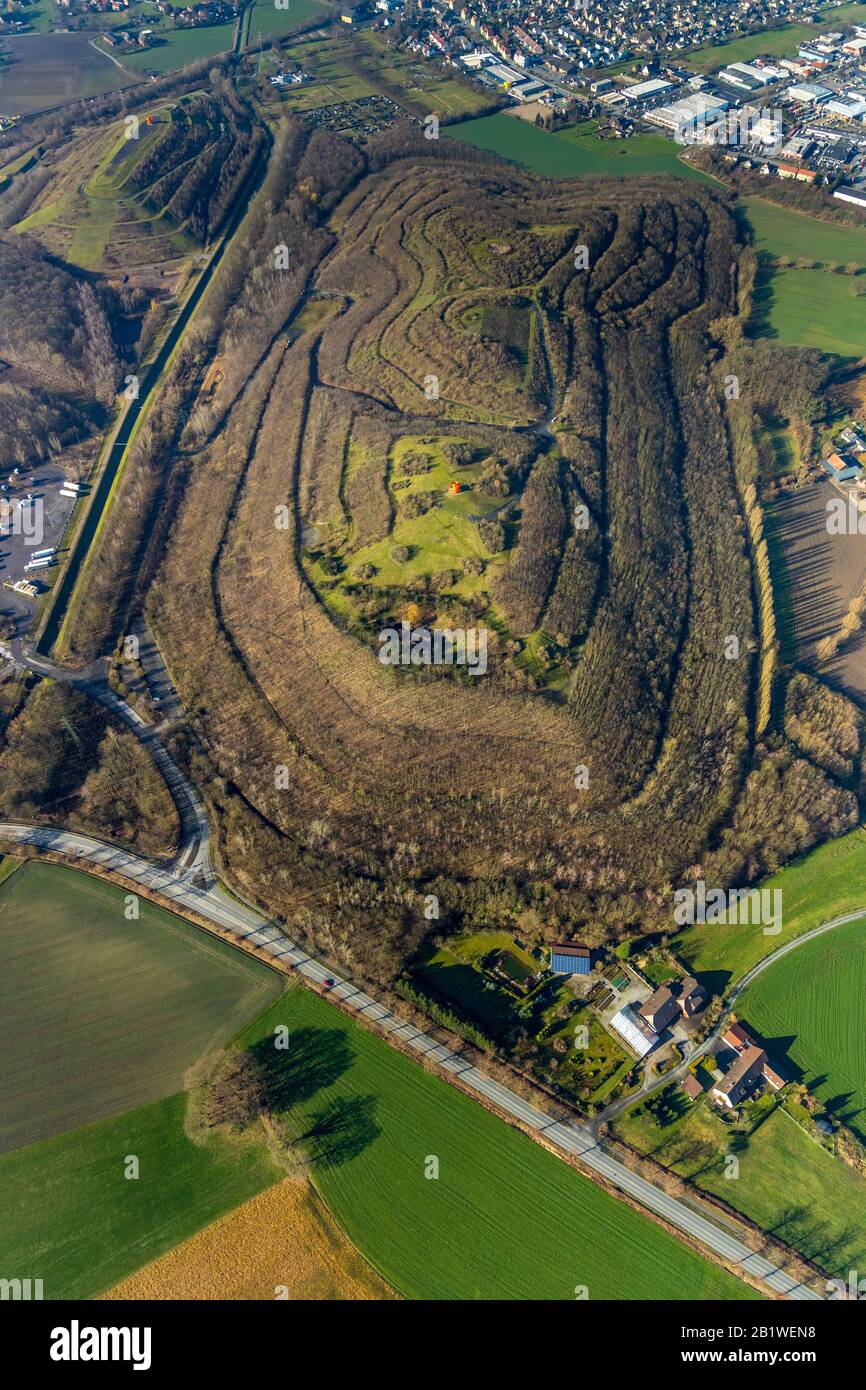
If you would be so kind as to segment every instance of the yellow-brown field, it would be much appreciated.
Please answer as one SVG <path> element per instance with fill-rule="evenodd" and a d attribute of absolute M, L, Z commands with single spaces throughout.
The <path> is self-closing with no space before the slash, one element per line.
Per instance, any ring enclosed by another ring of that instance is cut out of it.
<path fill-rule="evenodd" d="M 305 1183 L 287 1179 L 263 1192 L 115 1286 L 104 1296 L 108 1299 L 192 1300 L 271 1300 L 281 1297 L 290 1300 L 371 1300 L 395 1298 L 394 1293 L 366 1263 L 334 1223 L 313 1189 Z"/>

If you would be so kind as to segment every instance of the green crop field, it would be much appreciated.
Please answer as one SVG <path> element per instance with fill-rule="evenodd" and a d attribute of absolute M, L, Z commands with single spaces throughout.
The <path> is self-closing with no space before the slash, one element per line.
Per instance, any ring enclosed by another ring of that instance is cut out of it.
<path fill-rule="evenodd" d="M 630 1208 L 612 1198 L 538 1146 L 307 991 L 295 988 L 245 1031 L 242 1040 L 253 1045 L 281 1023 L 289 1025 L 301 1087 L 295 1106 L 297 1121 L 327 1137 L 332 1148 L 313 1166 L 314 1180 L 337 1220 L 363 1254 L 397 1290 L 412 1298 L 573 1299 L 576 1285 L 588 1285 L 590 1298 L 748 1298 L 751 1292 L 734 1278 L 705 1261 Z M 424 1178 L 428 1155 L 439 1159 L 439 1178 Z"/>
<path fill-rule="evenodd" d="M 20 1146 L 176 1092 L 186 1068 L 204 1052 L 224 1041 L 281 989 L 281 978 L 266 966 L 141 898 L 139 920 L 126 921 L 124 892 L 91 876 L 58 866 L 29 863 L 0 886 L 0 1047 L 4 1061 L 0 1083 L 0 1152 Z"/>
<path fill-rule="evenodd" d="M 282 1177 L 259 1148 L 249 1145 L 212 1144 L 206 1150 L 195 1147 L 183 1134 L 185 1095 L 174 1096 L 0 1157 L 0 1183 L 4 1194 L 0 1212 L 0 1249 L 4 1271 L 23 1271 L 44 1281 L 44 1298 L 92 1298 Z M 126 1178 L 125 1167 L 130 1154 L 138 1158 L 139 1178 Z"/>
<path fill-rule="evenodd" d="M 830 919 L 862 908 L 866 917 L 866 832 L 859 828 L 836 840 L 828 842 L 761 883 L 759 887 L 782 890 L 782 932 L 775 936 L 764 935 L 760 926 L 707 924 L 686 927 L 671 943 L 691 970 L 715 992 L 720 992 L 741 976 L 753 965 L 787 941 Z M 819 948 L 827 946 L 831 937 L 819 938 Z"/>
<path fill-rule="evenodd" d="M 149 49 L 122 55 L 122 61 L 125 67 L 137 72 L 165 73 L 232 49 L 234 43 L 236 24 L 230 23 L 187 29 L 160 32 L 160 44 Z"/>
<path fill-rule="evenodd" d="M 768 1050 L 781 1057 L 787 1054 L 810 1089 L 866 1142 L 866 1019 L 862 1003 L 866 994 L 866 918 L 808 942 L 769 968 L 745 992 L 738 1005 L 738 1013 L 767 1039 Z"/>
<path fill-rule="evenodd" d="M 334 18 L 336 10 L 318 0 L 289 0 L 284 8 L 276 8 L 273 0 L 255 0 L 249 23 L 247 48 L 254 49 L 260 35 L 265 40 L 291 33 L 314 20 L 329 22 Z"/>
<path fill-rule="evenodd" d="M 813 262 L 846 264 L 854 261 L 866 268 L 866 221 L 862 228 L 822 220 L 813 216 L 777 205 L 760 198 L 743 198 L 738 204 L 752 229 L 757 249 L 776 257 L 804 258 Z"/>
<path fill-rule="evenodd" d="M 736 1136 L 706 1102 L 687 1109 L 680 1118 L 662 1127 L 648 1114 L 628 1112 L 616 1121 L 616 1130 L 628 1143 L 727 1203 L 763 1229 L 770 1230 L 831 1275 L 846 1275 L 849 1268 L 863 1268 L 866 1261 L 866 1178 L 852 1170 L 813 1139 L 783 1108 L 759 1102 L 764 1114 L 746 1140 Z M 736 1154 L 739 1164 L 737 1177 L 725 1178 L 727 1155 Z"/>
<path fill-rule="evenodd" d="M 825 352 L 857 358 L 866 355 L 866 294 L 857 294 L 861 284 L 866 286 L 866 277 L 852 277 L 839 273 L 784 268 L 760 275 L 754 294 L 750 331 L 792 345 L 815 348 Z"/>
<path fill-rule="evenodd" d="M 589 175 L 665 173 L 701 179 L 706 177 L 679 158 L 680 148 L 672 141 L 656 135 L 636 135 L 625 141 L 599 140 L 593 133 L 595 123 L 587 122 L 552 134 L 514 116 L 499 113 L 449 127 L 445 133 L 449 137 L 491 152 L 543 176 L 564 178 Z"/>

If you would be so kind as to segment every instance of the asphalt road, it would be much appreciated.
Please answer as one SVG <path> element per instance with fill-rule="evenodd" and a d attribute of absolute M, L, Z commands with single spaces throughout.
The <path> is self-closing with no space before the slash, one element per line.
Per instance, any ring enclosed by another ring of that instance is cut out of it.
<path fill-rule="evenodd" d="M 581 1162 L 646 1208 L 722 1257 L 731 1266 L 760 1279 L 775 1292 L 793 1299 L 816 1299 L 820 1296 L 796 1282 L 765 1258 L 753 1252 L 722 1227 L 628 1169 L 602 1149 L 587 1126 L 555 1120 L 415 1026 L 399 1018 L 346 977 L 327 968 L 306 952 L 277 925 L 222 893 L 215 884 L 201 888 L 182 865 L 163 870 L 134 855 L 80 834 L 0 821 L 0 837 L 88 861 L 154 891 L 181 910 L 187 909 L 254 945 L 297 971 L 305 979 L 323 987 L 384 1033 L 437 1064 L 443 1071 L 460 1078 L 461 1084 L 516 1119 L 564 1155 L 579 1157 Z"/>

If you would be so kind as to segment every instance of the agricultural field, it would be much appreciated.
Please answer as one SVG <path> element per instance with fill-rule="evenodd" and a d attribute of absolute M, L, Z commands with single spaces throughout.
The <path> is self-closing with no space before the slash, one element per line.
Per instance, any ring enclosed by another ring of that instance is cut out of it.
<path fill-rule="evenodd" d="M 755 197 L 746 197 L 739 200 L 737 206 L 751 227 L 756 248 L 776 258 L 786 257 L 794 261 L 801 260 L 824 266 L 832 262 L 845 266 L 852 262 L 866 268 L 866 227 L 850 226 L 831 222 Z"/>
<path fill-rule="evenodd" d="M 783 494 L 773 503 L 771 532 L 774 556 L 777 609 L 788 652 L 808 670 L 816 663 L 818 646 L 841 628 L 850 606 L 866 584 L 866 536 L 855 533 L 838 535 L 828 533 L 828 504 L 839 496 L 828 480 Z M 854 699 L 866 697 L 866 659 L 862 636 L 858 634 L 822 667 L 825 677 Z"/>
<path fill-rule="evenodd" d="M 855 358 L 863 357 L 866 338 L 866 229 L 829 222 L 755 197 L 745 197 L 738 202 L 739 213 L 751 229 L 757 251 L 781 263 L 761 269 L 753 298 L 751 332 L 783 342 Z M 845 268 L 858 269 L 856 274 L 845 274 Z"/>
<path fill-rule="evenodd" d="M 678 1118 L 661 1123 L 644 1107 L 633 1107 L 616 1121 L 615 1131 L 627 1143 L 728 1204 L 764 1230 L 769 1230 L 831 1275 L 846 1277 L 850 1268 L 863 1268 L 866 1257 L 866 1178 L 846 1166 L 803 1128 L 784 1105 L 762 1100 L 744 1105 L 742 1123 L 727 1123 L 706 1099 L 692 1106 L 682 1097 L 672 1104 L 680 1111 Z M 726 1159 L 734 1153 L 739 1165 L 737 1178 L 726 1178 Z"/>
<path fill-rule="evenodd" d="M 834 917 L 863 908 L 866 915 L 866 831 L 859 829 L 823 845 L 756 885 L 765 889 L 782 891 L 783 930 L 778 936 L 764 936 L 760 928 L 747 925 L 697 925 L 687 927 L 671 942 L 690 970 L 715 992 L 720 993 L 766 955 L 790 940 Z M 820 953 L 833 941 L 833 934 L 818 939 L 815 949 Z M 789 958 L 794 962 L 801 950 L 813 949 L 803 946 Z M 849 929 L 840 926 L 840 934 Z"/>
<path fill-rule="evenodd" d="M 225 1040 L 282 988 L 280 977 L 267 967 L 141 898 L 138 920 L 126 920 L 124 892 L 99 879 L 59 866 L 29 863 L 0 886 L 0 1033 L 4 1058 L 0 1151 L 16 1148 L 176 1092 L 188 1065 Z"/>
<path fill-rule="evenodd" d="M 97 48 L 92 33 L 36 33 L 10 37 L 6 42 L 12 60 L 0 66 L 0 114 L 21 116 L 60 105 L 77 98 L 85 98 L 115 90 L 137 80 L 136 74 L 112 62 L 105 53 Z"/>
<path fill-rule="evenodd" d="M 4 1195 L 0 1220 L 0 1248 L 8 1268 L 39 1270 L 46 1299 L 94 1298 L 281 1179 L 282 1174 L 257 1146 L 217 1142 L 199 1149 L 186 1138 L 183 1125 L 187 1096 L 179 1094 L 0 1156 L 0 1181 Z M 125 1177 L 127 1155 L 136 1155 L 140 1167 L 137 1180 Z"/>
<path fill-rule="evenodd" d="M 160 31 L 158 44 L 150 48 L 122 55 L 123 66 L 134 74 L 152 72 L 160 74 L 174 71 L 187 65 L 232 50 L 235 41 L 236 23 L 229 23 L 186 29 Z"/>
<path fill-rule="evenodd" d="M 738 1013 L 767 1039 L 768 1051 L 788 1058 L 811 1091 L 824 1103 L 825 1107 L 866 1142 L 866 1025 L 862 1008 L 866 984 L 866 916 L 803 945 L 768 969 L 747 989 L 738 1004 Z"/>
<path fill-rule="evenodd" d="M 304 1060 L 291 1110 L 298 1127 L 325 1135 L 324 1152 L 313 1160 L 313 1180 L 335 1218 L 357 1248 L 399 1294 L 419 1299 L 573 1298 L 575 1284 L 588 1284 L 591 1298 L 640 1298 L 650 1289 L 659 1299 L 749 1297 L 749 1291 L 524 1137 L 307 991 L 293 988 L 238 1040 L 247 1047 L 268 1036 L 279 1022 L 287 1024 Z M 439 1158 L 439 1179 L 425 1179 L 425 1154 Z"/>
<path fill-rule="evenodd" d="M 112 1288 L 104 1297 L 113 1300 L 272 1300 L 278 1288 L 289 1301 L 341 1301 L 388 1300 L 395 1295 L 356 1252 L 335 1223 L 313 1187 L 301 1180 L 287 1180 L 268 1188 Z"/>
<path fill-rule="evenodd" d="M 854 277 L 843 274 L 790 268 L 778 268 L 760 275 L 753 298 L 753 312 L 749 331 L 782 342 L 858 359 L 866 355 L 866 273 Z"/>
<path fill-rule="evenodd" d="M 289 0 L 284 8 L 276 8 L 273 0 L 254 0 L 252 12 L 247 21 L 247 36 L 246 49 L 254 50 L 260 36 L 265 41 L 292 33 L 313 21 L 320 20 L 327 24 L 338 14 L 334 7 L 319 0 Z"/>
<path fill-rule="evenodd" d="M 680 158 L 681 149 L 673 141 L 652 134 L 640 134 L 625 140 L 599 140 L 594 133 L 595 122 L 585 122 L 550 134 L 512 115 L 501 113 L 464 122 L 448 128 L 445 135 L 519 164 L 542 176 L 562 178 L 605 175 L 671 174 L 704 182 L 713 181 Z"/>

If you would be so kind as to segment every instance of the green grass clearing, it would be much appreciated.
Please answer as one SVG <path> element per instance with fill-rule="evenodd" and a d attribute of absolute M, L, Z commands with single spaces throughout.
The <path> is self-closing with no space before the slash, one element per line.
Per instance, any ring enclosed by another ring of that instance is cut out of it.
<path fill-rule="evenodd" d="M 805 944 L 769 968 L 745 992 L 738 1004 L 738 1013 L 768 1040 L 768 1051 L 788 1058 L 801 1073 L 803 1081 L 825 1106 L 866 1142 L 866 1021 L 862 1005 L 866 989 L 866 916 L 859 921 L 836 928 L 831 932 Z"/>
<path fill-rule="evenodd" d="M 669 1125 L 660 1125 L 646 1112 L 629 1111 L 616 1121 L 615 1129 L 627 1143 L 719 1198 L 765 1230 L 769 1230 L 831 1274 L 846 1274 L 849 1268 L 863 1268 L 866 1257 L 866 1180 L 816 1142 L 782 1107 L 764 1100 L 743 1107 L 745 1124 L 726 1124 L 706 1099 L 684 1109 L 684 1113 Z M 725 1178 L 726 1158 L 731 1154 L 738 1159 L 737 1177 Z M 755 1122 L 756 1127 L 748 1137 L 745 1132 Z"/>
<path fill-rule="evenodd" d="M 785 942 L 834 917 L 862 909 L 866 916 L 866 832 L 859 828 L 819 847 L 765 880 L 758 887 L 782 892 L 783 917 L 781 934 L 774 936 L 764 935 L 761 926 L 702 924 L 686 927 L 671 943 L 693 973 L 717 993 Z M 831 938 L 825 937 L 822 944 L 826 947 Z"/>

